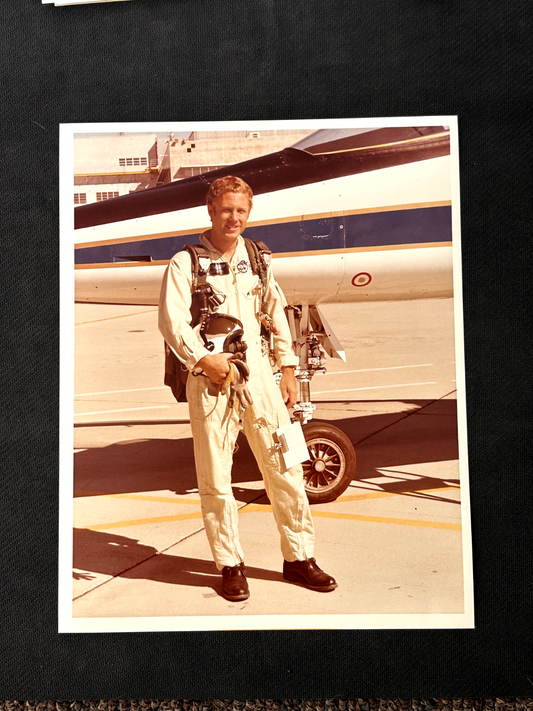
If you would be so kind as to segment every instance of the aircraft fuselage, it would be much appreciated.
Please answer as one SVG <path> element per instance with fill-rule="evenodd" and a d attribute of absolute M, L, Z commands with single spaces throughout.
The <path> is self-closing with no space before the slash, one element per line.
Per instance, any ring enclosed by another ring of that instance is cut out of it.
<path fill-rule="evenodd" d="M 258 195 L 244 236 L 265 242 L 272 251 L 274 274 L 290 304 L 310 304 L 447 297 L 452 295 L 452 213 L 449 156 L 444 156 L 358 175 L 353 175 Z M 201 206 L 76 230 L 76 301 L 157 305 L 162 274 L 170 258 L 186 244 L 196 243 L 200 234 L 209 227 L 206 207 Z"/>

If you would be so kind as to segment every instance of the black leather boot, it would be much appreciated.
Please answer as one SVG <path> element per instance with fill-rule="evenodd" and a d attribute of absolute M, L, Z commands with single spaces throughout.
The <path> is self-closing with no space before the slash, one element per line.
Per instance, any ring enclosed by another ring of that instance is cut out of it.
<path fill-rule="evenodd" d="M 301 585 L 312 590 L 322 592 L 328 592 L 334 590 L 338 585 L 334 578 L 323 571 L 319 568 L 314 557 L 303 561 L 296 561 L 292 562 L 284 561 L 283 568 L 283 575 L 284 579 Z"/>
<path fill-rule="evenodd" d="M 245 575 L 245 569 L 244 562 L 232 567 L 226 566 L 222 569 L 223 585 L 223 595 L 227 600 L 234 601 L 239 601 L 247 599 L 250 595 L 249 588 Z"/>

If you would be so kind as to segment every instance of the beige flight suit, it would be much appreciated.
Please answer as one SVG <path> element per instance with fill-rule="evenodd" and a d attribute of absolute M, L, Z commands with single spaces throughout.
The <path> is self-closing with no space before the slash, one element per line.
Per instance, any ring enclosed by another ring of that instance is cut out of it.
<path fill-rule="evenodd" d="M 217 568 L 237 565 L 245 559 L 239 540 L 237 506 L 231 486 L 231 472 L 235 442 L 240 429 L 245 434 L 259 466 L 281 538 L 282 555 L 286 561 L 304 560 L 313 555 L 314 533 L 311 515 L 305 491 L 301 464 L 285 470 L 281 454 L 275 449 L 272 434 L 280 426 L 291 422 L 279 388 L 275 382 L 267 354 L 262 354 L 259 322 L 257 316 L 261 309 L 261 291 L 259 277 L 252 272 L 243 238 L 239 236 L 239 243 L 230 264 L 230 274 L 207 277 L 214 290 L 224 293 L 227 299 L 216 312 L 237 317 L 244 326 L 244 340 L 247 344 L 246 359 L 250 369 L 248 386 L 254 402 L 243 413 L 236 397 L 234 409 L 229 410 L 227 396 L 220 394 L 216 385 L 204 375 L 188 376 L 187 390 L 198 483 L 206 532 Z M 181 251 L 173 257 L 163 279 L 159 309 L 159 328 L 165 340 L 192 373 L 200 359 L 209 352 L 190 326 L 191 287 L 192 283 L 190 254 Z M 274 338 L 274 353 L 278 366 L 297 365 L 298 361 L 292 350 L 290 332 L 284 311 L 285 299 L 269 269 L 266 309 L 279 332 Z M 227 260 L 209 243 L 209 231 L 201 235 L 201 243 L 210 250 L 211 261 L 222 262 Z"/>

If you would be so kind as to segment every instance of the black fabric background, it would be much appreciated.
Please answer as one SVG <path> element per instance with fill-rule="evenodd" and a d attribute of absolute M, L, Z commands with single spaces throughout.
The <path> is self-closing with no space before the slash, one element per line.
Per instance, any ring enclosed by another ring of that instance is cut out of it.
<path fill-rule="evenodd" d="M 2 7 L 2 231 L 2 455 L 0 695 L 5 699 L 172 698 L 256 698 L 533 696 L 531 585 L 530 317 L 528 313 L 531 242 L 529 159 L 531 97 L 526 48 L 528 3 L 516 0 L 228 0 L 149 0 L 60 8 L 30 0 L 3 0 Z M 298 631 L 57 635 L 58 411 L 58 127 L 61 122 L 331 118 L 458 114 L 460 131 L 464 300 L 476 617 L 476 630 Z"/>

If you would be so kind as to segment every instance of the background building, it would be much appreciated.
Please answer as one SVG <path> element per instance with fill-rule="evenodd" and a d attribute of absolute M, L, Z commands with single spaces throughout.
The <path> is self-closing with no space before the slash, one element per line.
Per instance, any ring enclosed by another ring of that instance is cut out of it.
<path fill-rule="evenodd" d="M 119 134 L 115 136 L 75 137 L 74 142 L 74 205 L 84 204 L 107 199 L 153 187 L 158 183 L 159 171 L 158 140 L 154 134 L 129 135 Z"/>
<path fill-rule="evenodd" d="M 109 199 L 189 177 L 281 150 L 314 131 L 308 130 L 285 129 L 281 130 L 249 131 L 195 131 L 186 136 L 170 133 L 163 137 L 154 133 L 133 135 L 123 133 L 105 136 L 77 136 L 74 140 L 74 206 Z"/>

